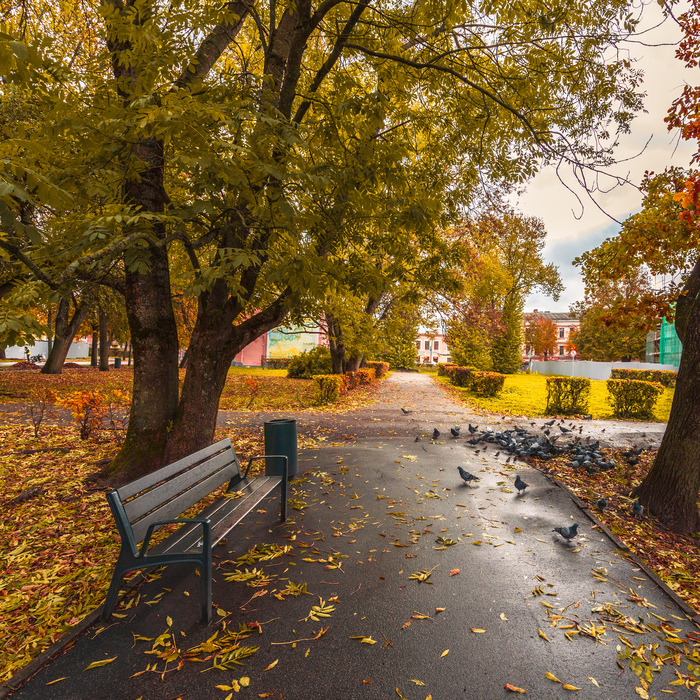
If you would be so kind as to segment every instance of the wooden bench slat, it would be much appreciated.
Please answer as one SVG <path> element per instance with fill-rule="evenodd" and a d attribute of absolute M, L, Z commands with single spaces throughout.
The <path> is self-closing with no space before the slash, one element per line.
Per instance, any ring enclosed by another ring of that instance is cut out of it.
<path fill-rule="evenodd" d="M 161 507 L 151 511 L 143 518 L 132 524 L 132 530 L 136 541 L 141 542 L 145 536 L 149 526 L 154 522 L 176 518 L 186 510 L 225 483 L 231 478 L 226 470 L 221 470 L 200 482 L 187 491 L 169 501 Z"/>
<path fill-rule="evenodd" d="M 154 486 L 158 483 L 173 476 L 175 474 L 186 469 L 194 464 L 200 462 L 213 455 L 226 449 L 234 450 L 229 438 L 225 438 L 197 452 L 138 479 L 117 489 L 120 499 L 124 502 L 128 500 L 137 494 L 146 490 Z"/>
<path fill-rule="evenodd" d="M 176 497 L 189 491 L 199 482 L 215 473 L 218 474 L 224 471 L 221 484 L 240 473 L 239 464 L 234 454 L 232 460 L 232 450 L 228 450 L 215 455 L 186 471 L 176 474 L 147 491 L 136 496 L 124 504 L 124 509 L 130 522 L 134 524 L 155 509 L 165 505 Z M 193 499 L 183 510 L 197 502 L 202 497 Z M 185 503 L 187 499 L 183 499 L 179 503 Z"/>

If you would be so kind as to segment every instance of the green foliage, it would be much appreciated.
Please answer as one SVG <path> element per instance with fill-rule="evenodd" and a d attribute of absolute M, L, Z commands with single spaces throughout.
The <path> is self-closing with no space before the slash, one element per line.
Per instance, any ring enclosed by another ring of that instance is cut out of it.
<path fill-rule="evenodd" d="M 345 377 L 342 375 L 324 375 L 320 374 L 313 377 L 317 388 L 317 398 L 319 403 L 324 404 L 335 402 L 340 396 L 345 387 Z"/>
<path fill-rule="evenodd" d="M 389 363 L 385 362 L 371 361 L 366 363 L 367 367 L 375 370 L 376 375 L 376 379 L 380 379 L 384 377 L 387 373 L 389 369 Z"/>
<path fill-rule="evenodd" d="M 548 377 L 546 381 L 547 389 L 547 400 L 545 412 L 548 415 L 570 415 L 587 413 L 590 395 L 591 380 L 587 378 L 573 377 Z"/>
<path fill-rule="evenodd" d="M 675 387 L 677 375 L 677 372 L 669 370 L 639 369 L 613 368 L 611 371 L 611 379 L 633 379 L 642 381 L 658 383 L 665 387 Z"/>
<path fill-rule="evenodd" d="M 455 366 L 451 366 L 447 372 L 448 375 L 452 383 L 456 386 L 467 388 L 471 387 L 472 375 L 472 368 L 468 367 Z M 440 372 L 438 364 L 438 375 Z"/>
<path fill-rule="evenodd" d="M 506 377 L 502 374 L 494 372 L 475 371 L 471 373 L 471 383 L 470 388 L 475 395 L 485 397 L 491 397 L 496 396 L 502 391 Z"/>
<path fill-rule="evenodd" d="M 287 371 L 287 376 L 291 378 L 296 378 L 309 379 L 317 375 L 331 374 L 331 358 L 329 349 L 320 345 L 310 350 L 305 351 L 291 359 Z"/>
<path fill-rule="evenodd" d="M 494 370 L 499 373 L 510 374 L 517 372 L 522 364 L 522 346 L 523 342 L 522 321 L 522 301 L 514 295 L 507 300 L 501 320 L 504 326 L 503 330 L 499 333 L 493 341 L 490 353 Z"/>
<path fill-rule="evenodd" d="M 570 308 L 581 320 L 581 326 L 569 335 L 568 343 L 577 349 L 577 359 L 608 362 L 638 360 L 643 360 L 645 356 L 645 344 L 646 332 L 644 328 L 625 323 L 622 317 L 615 318 L 612 311 L 614 307 L 613 300 L 609 299 L 587 306 L 581 303 Z"/>
<path fill-rule="evenodd" d="M 619 418 L 649 418 L 653 416 L 656 402 L 665 389 L 660 383 L 629 379 L 611 379 L 607 380 L 606 384 L 609 393 L 614 415 Z"/>

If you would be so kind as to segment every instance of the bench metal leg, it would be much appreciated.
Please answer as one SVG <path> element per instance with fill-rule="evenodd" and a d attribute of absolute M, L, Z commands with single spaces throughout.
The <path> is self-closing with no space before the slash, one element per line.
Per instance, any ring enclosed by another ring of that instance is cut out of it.
<path fill-rule="evenodd" d="M 125 571 L 117 564 L 111 580 L 106 599 L 101 616 L 101 620 L 105 621 L 109 620 L 114 607 L 116 604 L 123 579 Z"/>
<path fill-rule="evenodd" d="M 202 615 L 201 619 L 203 623 L 209 624 L 212 619 L 212 553 L 210 529 L 206 527 L 203 534 L 203 542 L 202 561 L 199 565 L 201 582 L 201 599 Z"/>

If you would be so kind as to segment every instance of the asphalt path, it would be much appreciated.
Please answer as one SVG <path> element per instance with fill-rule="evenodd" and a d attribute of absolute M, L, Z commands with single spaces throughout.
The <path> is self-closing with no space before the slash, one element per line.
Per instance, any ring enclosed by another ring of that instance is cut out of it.
<path fill-rule="evenodd" d="M 655 659 L 670 647 L 685 652 L 693 647 L 685 635 L 697 630 L 682 611 L 582 513 L 570 496 L 537 470 L 507 461 L 493 446 L 479 452 L 449 434 L 450 425 L 486 424 L 486 419 L 469 412 L 427 375 L 397 373 L 382 382 L 374 405 L 346 414 L 323 418 L 299 414 L 302 429 L 324 430 L 316 447 L 299 453 L 299 477 L 291 495 L 295 508 L 285 526 L 277 523 L 277 503 L 274 497 L 217 552 L 214 575 L 215 620 L 209 627 L 198 623 L 199 580 L 192 571 L 175 565 L 144 585 L 125 604 L 111 624 L 94 626 L 13 694 L 13 698 L 211 699 L 273 697 L 287 700 L 403 698 L 413 700 L 487 699 L 514 696 L 505 684 L 524 689 L 531 698 L 638 698 L 647 691 L 618 653 L 647 644 L 643 658 L 653 666 L 650 698 L 667 688 L 679 698 L 696 696 L 694 691 L 665 684 L 676 678 L 673 663 L 655 665 Z M 212 660 L 193 662 L 185 652 L 240 628 L 253 632 L 239 644 L 259 649 L 229 670 L 212 669 Z M 629 424 L 607 434 L 622 445 L 658 443 L 664 426 Z M 289 548 L 286 554 L 268 561 L 234 562 L 257 542 Z M 551 530 L 578 521 L 580 534 L 569 545 Z M 256 568 L 264 573 L 254 581 L 226 581 L 224 575 Z M 460 481 L 458 464 L 480 478 L 472 489 Z M 530 486 L 522 496 L 511 485 L 517 472 Z M 488 418 L 494 429 L 506 429 L 514 421 Z M 594 434 L 597 422 L 576 423 Z M 292 583 L 308 594 L 287 595 Z M 243 416 L 222 415 L 222 421 L 245 420 Z M 262 422 L 267 416 L 249 414 L 248 420 Z M 442 432 L 437 440 L 429 439 L 435 426 Z M 313 619 L 313 606 L 319 606 L 323 615 Z M 234 689 L 243 677 L 250 685 Z M 107 663 L 85 670 L 99 660 Z"/>

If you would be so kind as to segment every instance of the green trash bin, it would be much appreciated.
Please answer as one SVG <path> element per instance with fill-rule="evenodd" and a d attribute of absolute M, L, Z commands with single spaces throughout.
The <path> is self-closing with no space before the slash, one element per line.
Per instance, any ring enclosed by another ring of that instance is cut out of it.
<path fill-rule="evenodd" d="M 264 446 L 266 455 L 283 455 L 288 457 L 288 475 L 290 479 L 296 475 L 298 470 L 297 457 L 297 436 L 295 419 L 274 419 L 264 423 Z M 275 459 L 266 459 L 265 471 L 266 475 L 277 476 L 283 476 L 283 460 Z"/>
<path fill-rule="evenodd" d="M 123 359 L 119 357 L 115 357 L 114 360 L 114 368 L 116 369 L 121 367 L 122 360 Z"/>

